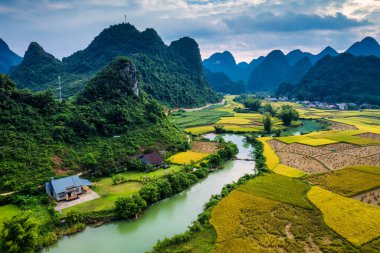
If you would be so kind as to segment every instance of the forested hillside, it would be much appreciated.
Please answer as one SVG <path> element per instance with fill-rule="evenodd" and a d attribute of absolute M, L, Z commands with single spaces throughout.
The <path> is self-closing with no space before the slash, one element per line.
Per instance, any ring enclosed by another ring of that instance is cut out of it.
<path fill-rule="evenodd" d="M 205 68 L 204 70 L 204 74 L 207 81 L 215 91 L 220 92 L 226 94 L 241 94 L 245 92 L 245 86 L 243 82 L 244 81 L 240 81 L 234 82 L 226 75 L 222 72 L 215 72 L 217 73 L 212 72 Z"/>
<path fill-rule="evenodd" d="M 380 100 L 379 96 L 380 92 L 380 59 L 374 56 L 358 57 L 348 54 L 342 54 L 335 57 L 327 56 L 316 63 L 307 73 L 295 86 L 287 84 L 283 84 L 278 91 L 278 95 L 292 95 L 301 100 L 305 100 L 335 102 L 352 102 L 376 104 L 380 104 Z"/>
<path fill-rule="evenodd" d="M 22 57 L 21 57 L 12 51 L 6 43 L 1 39 L 0 40 L 0 73 L 7 73 L 11 67 L 18 65 L 22 60 Z"/>
<path fill-rule="evenodd" d="M 133 25 L 126 23 L 114 25 L 104 30 L 92 41 L 88 47 L 60 61 L 44 51 L 36 43 L 32 43 L 25 55 L 24 61 L 10 73 L 18 87 L 27 87 L 33 90 L 44 90 L 48 88 L 57 89 L 57 78 L 60 74 L 62 81 L 62 92 L 65 97 L 74 95 L 83 88 L 87 80 L 116 57 L 121 56 L 129 56 L 136 66 L 141 75 L 144 82 L 142 89 L 164 104 L 173 107 L 189 107 L 203 105 L 209 102 L 216 102 L 220 99 L 204 79 L 200 53 L 197 43 L 192 39 L 186 37 L 173 42 L 167 47 L 154 29 L 147 29 L 141 33 Z"/>
<path fill-rule="evenodd" d="M 54 99 L 50 91 L 33 93 L 17 89 L 12 81 L 6 75 L 0 75 L 0 113 L 2 140 L 0 147 L 0 191 L 24 189 L 32 181 L 34 186 L 41 184 L 51 176 L 63 173 L 71 173 L 82 171 L 91 176 L 107 175 L 128 167 L 129 156 L 139 152 L 139 148 L 172 150 L 181 149 L 187 143 L 182 133 L 168 122 L 160 105 L 141 89 L 141 81 L 134 65 L 131 61 L 125 58 L 120 58 L 113 62 L 88 82 L 83 91 L 72 101 L 65 100 L 61 103 Z"/>

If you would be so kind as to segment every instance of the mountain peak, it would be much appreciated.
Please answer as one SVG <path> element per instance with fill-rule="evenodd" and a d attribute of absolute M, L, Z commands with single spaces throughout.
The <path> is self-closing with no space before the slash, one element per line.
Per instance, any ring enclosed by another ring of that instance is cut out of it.
<path fill-rule="evenodd" d="M 330 46 L 328 46 L 322 50 L 318 55 L 324 55 L 322 56 L 329 55 L 334 56 L 338 55 L 338 53 L 335 49 Z"/>
<path fill-rule="evenodd" d="M 5 41 L 0 38 L 0 50 L 10 50 L 8 45 L 7 45 Z"/>
<path fill-rule="evenodd" d="M 379 44 L 374 38 L 370 37 L 365 37 L 364 39 L 359 42 L 354 43 L 351 47 L 346 50 L 346 53 L 349 53 L 355 56 L 371 56 L 371 55 L 375 56 L 380 57 L 380 46 Z"/>
<path fill-rule="evenodd" d="M 133 63 L 129 59 L 124 57 L 120 57 L 115 60 L 111 63 L 104 69 L 97 74 L 94 78 L 90 80 L 88 84 L 78 98 L 78 103 L 84 103 L 95 102 L 100 100 L 107 101 L 117 101 L 126 96 L 139 98 L 140 94 L 140 88 L 137 71 Z"/>
<path fill-rule="evenodd" d="M 266 57 L 266 59 L 278 59 L 285 58 L 285 54 L 280 50 L 274 50 L 270 52 Z"/>

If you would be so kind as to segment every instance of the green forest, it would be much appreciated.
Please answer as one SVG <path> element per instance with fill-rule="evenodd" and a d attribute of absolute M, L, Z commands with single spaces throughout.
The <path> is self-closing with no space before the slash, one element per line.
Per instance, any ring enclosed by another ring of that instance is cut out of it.
<path fill-rule="evenodd" d="M 51 177 L 60 172 L 71 173 L 82 171 L 93 177 L 108 175 L 123 170 L 135 168 L 130 163 L 130 156 L 139 152 L 142 146 L 147 150 L 160 149 L 174 151 L 186 149 L 187 141 L 182 133 L 167 120 L 162 108 L 151 96 L 140 90 L 141 82 L 137 71 L 132 62 L 126 58 L 119 58 L 110 64 L 87 83 L 83 91 L 73 99 L 60 102 L 56 100 L 50 90 L 33 93 L 27 90 L 19 90 L 8 76 L 0 74 L 0 115 L 2 139 L 2 144 L 0 148 L 0 190 L 5 191 L 19 190 L 30 188 L 32 181 L 34 187 L 41 185 Z"/>

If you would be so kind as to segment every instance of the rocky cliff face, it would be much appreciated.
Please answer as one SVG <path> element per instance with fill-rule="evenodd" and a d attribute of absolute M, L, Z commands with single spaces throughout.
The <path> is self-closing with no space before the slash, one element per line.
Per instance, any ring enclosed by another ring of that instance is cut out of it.
<path fill-rule="evenodd" d="M 135 97 L 139 97 L 140 93 L 139 86 L 138 77 L 136 69 L 131 62 L 126 62 L 126 66 L 121 70 L 120 71 L 120 75 L 125 81 L 125 82 L 130 88 L 132 90 L 133 94 Z"/>

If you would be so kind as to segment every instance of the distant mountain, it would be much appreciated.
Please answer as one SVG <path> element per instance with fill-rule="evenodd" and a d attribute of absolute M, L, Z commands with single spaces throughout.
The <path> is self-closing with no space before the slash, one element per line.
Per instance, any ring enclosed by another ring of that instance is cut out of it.
<path fill-rule="evenodd" d="M 240 81 L 234 82 L 226 75 L 222 72 L 212 72 L 205 68 L 204 71 L 205 77 L 207 81 L 215 91 L 220 92 L 226 94 L 241 94 L 245 92 L 245 89 L 243 81 Z"/>
<path fill-rule="evenodd" d="M 268 91 L 270 92 L 277 89 L 279 84 L 283 81 L 288 72 L 291 67 L 288 60 L 281 50 L 274 50 L 266 56 L 264 60 L 253 70 L 250 76 L 249 80 L 247 84 L 247 89 L 250 91 Z"/>
<path fill-rule="evenodd" d="M 298 83 L 301 79 L 307 72 L 312 66 L 312 64 L 309 58 L 307 57 L 303 57 L 290 68 L 284 79 L 284 82 L 288 82 L 289 83 L 294 84 Z"/>
<path fill-rule="evenodd" d="M 380 58 L 372 56 L 361 56 L 357 57 L 350 54 L 342 54 L 334 57 L 327 56 L 317 62 L 295 86 L 283 85 L 280 93 L 292 94 L 297 98 L 301 100 L 336 102 L 356 102 L 361 103 L 366 102 L 380 105 Z"/>
<path fill-rule="evenodd" d="M 294 65 L 295 64 L 300 60 L 306 57 L 310 59 L 310 60 L 315 56 L 310 53 L 301 51 L 302 50 L 297 49 L 296 50 L 290 51 L 286 56 L 286 57 L 288 60 L 290 65 Z"/>
<path fill-rule="evenodd" d="M 336 51 L 336 50 L 329 46 L 328 46 L 324 49 L 318 54 L 311 58 L 311 60 L 313 64 L 315 63 L 324 57 L 328 55 L 331 56 L 336 56 L 340 54 Z"/>
<path fill-rule="evenodd" d="M 22 57 L 21 57 L 12 51 L 5 42 L 1 39 L 0 40 L 0 73 L 8 73 L 8 72 L 10 68 L 17 65 L 22 61 Z"/>
<path fill-rule="evenodd" d="M 44 85 L 52 82 L 57 82 L 58 75 L 63 74 L 65 70 L 63 63 L 52 55 L 48 53 L 36 42 L 31 42 L 25 54 L 22 62 L 12 70 L 10 74 L 12 79 L 16 82 L 19 88 L 27 88 L 38 91 L 47 89 L 49 85 Z"/>
<path fill-rule="evenodd" d="M 79 51 L 68 57 L 63 58 L 62 62 L 56 59 L 39 48 L 33 42 L 26 53 L 24 61 L 12 71 L 12 77 L 19 87 L 27 87 L 33 90 L 40 90 L 48 88 L 57 89 L 57 76 L 60 75 L 62 79 L 62 92 L 64 96 L 73 96 L 83 88 L 85 83 L 101 69 L 118 56 L 128 56 L 134 63 L 143 80 L 144 85 L 142 89 L 164 104 L 173 107 L 188 107 L 204 105 L 209 102 L 216 102 L 220 99 L 204 79 L 203 70 L 198 44 L 192 39 L 186 37 L 173 42 L 167 47 L 153 28 L 140 32 L 131 24 L 122 23 L 105 29 L 83 50 Z M 32 62 L 31 52 L 37 56 L 37 62 Z"/>
<path fill-rule="evenodd" d="M 246 62 L 237 64 L 232 54 L 228 51 L 224 51 L 223 53 L 215 53 L 208 58 L 203 61 L 203 66 L 211 71 L 215 73 L 222 72 L 226 75 L 233 81 L 237 81 L 241 80 L 245 82 L 247 81 L 252 68 L 251 68 L 250 64 L 244 63 Z"/>
<path fill-rule="evenodd" d="M 356 56 L 371 56 L 371 55 L 375 56 L 380 57 L 380 47 L 379 43 L 373 38 L 371 37 L 367 37 L 362 40 L 362 41 L 354 43 L 351 47 L 346 50 L 346 53 L 349 53 Z"/>

